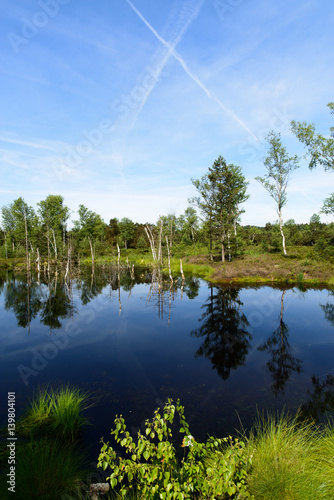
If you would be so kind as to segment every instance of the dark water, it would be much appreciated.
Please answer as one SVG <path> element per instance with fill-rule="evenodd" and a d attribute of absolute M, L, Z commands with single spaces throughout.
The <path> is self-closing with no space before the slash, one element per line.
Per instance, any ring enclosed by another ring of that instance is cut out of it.
<path fill-rule="evenodd" d="M 91 459 L 97 458 L 102 435 L 107 441 L 115 414 L 122 413 L 132 431 L 142 426 L 144 420 L 151 417 L 155 408 L 170 398 L 180 398 L 193 435 L 198 439 L 205 439 L 208 433 L 223 436 L 243 427 L 248 428 L 262 409 L 295 411 L 303 404 L 303 409 L 319 419 L 325 410 L 330 411 L 334 398 L 334 294 L 328 290 L 281 289 L 268 287 L 248 288 L 213 286 L 202 280 L 188 276 L 182 285 L 180 278 L 171 288 L 168 278 L 144 269 L 126 269 L 119 274 L 115 268 L 99 268 L 92 274 L 90 269 L 82 270 L 76 278 L 66 283 L 60 274 L 50 277 L 33 275 L 29 277 L 4 273 L 0 274 L 0 317 L 1 325 L 0 370 L 1 426 L 6 424 L 7 393 L 15 390 L 17 409 L 19 413 L 37 387 L 58 386 L 69 383 L 89 391 L 98 398 L 97 405 L 86 413 L 93 425 L 87 429 L 85 436 Z"/>

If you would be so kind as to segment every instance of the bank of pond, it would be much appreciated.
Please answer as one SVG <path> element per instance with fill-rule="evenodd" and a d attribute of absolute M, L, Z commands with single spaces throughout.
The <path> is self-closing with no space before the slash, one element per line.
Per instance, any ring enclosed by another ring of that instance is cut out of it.
<path fill-rule="evenodd" d="M 94 498 L 88 492 L 91 483 L 109 483 L 110 489 L 102 498 L 179 498 L 224 498 L 284 499 L 331 498 L 334 494 L 332 417 L 334 404 L 334 297 L 332 288 L 297 286 L 218 286 L 186 273 L 171 280 L 162 270 L 115 263 L 93 268 L 83 266 L 71 273 L 55 268 L 47 272 L 34 273 L 0 272 L 0 318 L 2 329 L 0 376 L 0 398 L 6 402 L 9 393 L 15 395 L 16 424 L 15 459 L 15 483 L 17 498 Z M 9 495 L 8 432 L 6 405 L 1 406 L 0 417 L 2 427 L 1 490 Z"/>
<path fill-rule="evenodd" d="M 142 429 L 129 431 L 122 415 L 116 416 L 111 432 L 113 442 L 101 440 L 101 449 L 94 469 L 89 463 L 84 448 L 84 429 L 89 423 L 89 409 L 97 402 L 94 397 L 77 388 L 66 386 L 56 390 L 46 389 L 37 391 L 18 420 L 15 431 L 16 438 L 14 455 L 6 442 L 8 428 L 1 429 L 0 465 L 1 469 L 0 483 L 3 499 L 10 498 L 57 500 L 62 499 L 78 499 L 85 500 L 97 498 L 93 491 L 107 492 L 106 499 L 213 499 L 308 500 L 332 498 L 334 489 L 334 472 L 333 461 L 334 429 L 331 424 L 319 426 L 300 412 L 294 416 L 282 413 L 278 415 L 258 415 L 257 420 L 249 431 L 222 438 L 209 435 L 204 442 L 197 441 L 191 433 L 184 407 L 177 401 L 169 400 L 154 411 L 153 418 L 146 420 Z M 5 473 L 9 463 L 16 464 L 10 467 L 13 473 Z"/>

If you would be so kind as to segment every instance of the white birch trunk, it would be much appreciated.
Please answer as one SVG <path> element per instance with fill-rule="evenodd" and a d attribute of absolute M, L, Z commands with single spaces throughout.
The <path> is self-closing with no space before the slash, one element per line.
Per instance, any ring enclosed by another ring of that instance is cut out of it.
<path fill-rule="evenodd" d="M 286 257 L 287 255 L 285 243 L 285 238 L 283 230 L 283 222 L 281 212 L 281 210 L 278 211 L 279 218 L 279 222 L 281 235 L 282 237 L 282 242 L 283 252 Z"/>
<path fill-rule="evenodd" d="M 52 229 L 53 238 L 54 244 L 55 257 L 57 260 L 57 247 L 55 235 L 54 229 Z"/>
<path fill-rule="evenodd" d="M 154 242 L 154 238 L 151 230 L 149 226 L 147 225 L 145 225 L 145 231 L 147 235 L 150 245 L 152 253 L 153 260 L 156 261 L 157 259 L 155 247 Z"/>

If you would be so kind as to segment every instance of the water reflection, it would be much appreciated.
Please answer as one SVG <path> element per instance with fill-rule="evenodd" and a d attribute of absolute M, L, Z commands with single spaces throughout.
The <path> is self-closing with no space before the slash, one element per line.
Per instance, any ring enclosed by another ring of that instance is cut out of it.
<path fill-rule="evenodd" d="M 28 274 L 25 279 L 13 277 L 7 280 L 5 291 L 4 306 L 6 311 L 12 311 L 16 318 L 18 326 L 30 329 L 30 325 L 33 319 L 40 315 L 40 322 L 51 329 L 56 329 L 61 328 L 60 318 L 66 318 L 70 316 L 73 310 L 69 289 L 65 281 L 60 281 L 57 272 L 52 279 L 49 277 L 48 281 L 41 282 L 39 277 L 37 278 Z"/>
<path fill-rule="evenodd" d="M 328 417 L 333 416 L 334 410 L 334 375 L 327 375 L 325 381 L 321 382 L 318 376 L 312 375 L 312 393 L 308 392 L 310 397 L 309 401 L 301 405 L 300 414 L 302 418 L 306 417 L 318 423 L 322 421 L 324 416 Z"/>
<path fill-rule="evenodd" d="M 146 301 L 146 305 L 151 306 L 157 311 L 158 317 L 163 319 L 166 312 L 170 323 L 172 304 L 177 297 L 182 300 L 183 294 L 192 300 L 198 295 L 200 287 L 200 280 L 193 277 L 178 279 L 171 283 L 166 278 L 160 268 L 150 271 L 128 265 L 121 267 L 117 264 L 104 267 L 75 269 L 71 277 L 56 268 L 52 273 L 25 274 L 1 273 L 0 286 L 0 293 L 4 291 L 4 300 L 5 310 L 14 312 L 18 326 L 30 329 L 31 322 L 39 315 L 41 323 L 51 329 L 58 329 L 62 327 L 62 320 L 71 317 L 76 312 L 73 299 L 73 286 L 82 306 L 85 306 L 102 294 L 107 286 L 110 299 L 116 295 L 119 303 L 119 316 L 122 310 L 121 291 L 128 292 L 129 299 L 135 285 L 144 284 L 149 285 Z M 181 293 L 179 297 L 176 293 L 179 289 Z"/>
<path fill-rule="evenodd" d="M 246 317 L 240 309 L 243 304 L 239 298 L 239 290 L 233 287 L 217 288 L 210 286 L 210 293 L 206 302 L 201 308 L 205 310 L 198 321 L 202 323 L 199 328 L 192 331 L 191 335 L 203 339 L 202 343 L 196 353 L 196 356 L 204 356 L 211 360 L 213 367 L 224 380 L 228 379 L 232 370 L 245 363 L 248 352 L 250 348 L 251 335 L 247 330 L 248 322 Z"/>
<path fill-rule="evenodd" d="M 263 345 L 257 348 L 260 351 L 267 351 L 271 357 L 267 363 L 267 367 L 272 376 L 273 381 L 272 386 L 272 390 L 276 396 L 280 393 L 284 393 L 285 386 L 290 377 L 293 372 L 300 373 L 301 371 L 301 360 L 296 358 L 292 355 L 291 348 L 289 343 L 288 326 L 283 318 L 284 308 L 284 298 L 286 291 L 284 290 L 281 296 L 281 304 L 279 320 L 279 324 L 277 328 Z"/>
<path fill-rule="evenodd" d="M 323 310 L 325 314 L 325 318 L 334 325 L 334 304 L 328 302 L 324 305 L 320 304 L 320 305 Z M 330 292 L 330 295 L 333 296 L 334 294 L 334 292 Z"/>

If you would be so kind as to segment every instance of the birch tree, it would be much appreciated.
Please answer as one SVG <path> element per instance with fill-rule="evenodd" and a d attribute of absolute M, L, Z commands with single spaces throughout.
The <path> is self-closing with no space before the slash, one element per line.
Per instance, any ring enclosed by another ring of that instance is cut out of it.
<path fill-rule="evenodd" d="M 267 141 L 269 144 L 269 149 L 268 154 L 264 161 L 267 171 L 264 177 L 256 177 L 255 179 L 265 188 L 276 203 L 282 242 L 283 252 L 285 256 L 287 255 L 283 227 L 282 209 L 285 205 L 287 201 L 287 196 L 286 192 L 290 175 L 292 171 L 299 167 L 299 159 L 297 155 L 290 157 L 288 155 L 286 149 L 282 144 L 280 134 L 275 134 L 272 130 L 267 137 Z"/>
<path fill-rule="evenodd" d="M 291 130 L 296 136 L 306 147 L 308 151 L 310 159 L 309 164 L 309 168 L 312 169 L 319 165 L 323 166 L 325 171 L 333 172 L 334 168 L 334 127 L 330 127 L 330 136 L 327 137 L 319 133 L 316 133 L 314 124 L 309 124 L 305 122 L 301 122 L 291 121 Z M 327 214 L 334 214 L 334 192 L 329 197 L 324 200 L 324 203 L 321 212 Z M 326 105 L 330 108 L 332 114 L 334 114 L 334 101 Z"/>
<path fill-rule="evenodd" d="M 53 248 L 56 259 L 57 258 L 58 252 L 58 245 L 61 245 L 67 221 L 70 215 L 70 211 L 68 207 L 64 205 L 64 198 L 60 195 L 50 195 L 45 199 L 38 203 L 38 211 L 43 228 L 47 238 L 48 246 L 49 248 L 50 243 Z"/>

